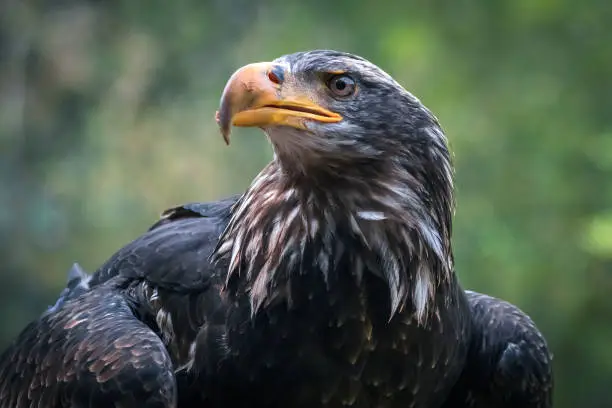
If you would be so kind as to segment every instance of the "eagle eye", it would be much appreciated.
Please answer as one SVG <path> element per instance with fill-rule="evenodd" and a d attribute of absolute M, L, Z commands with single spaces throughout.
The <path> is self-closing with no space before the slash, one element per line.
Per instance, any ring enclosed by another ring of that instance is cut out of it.
<path fill-rule="evenodd" d="M 342 97 L 346 97 L 350 96 L 355 93 L 356 88 L 356 84 L 355 80 L 346 74 L 338 74 L 340 75 L 335 75 L 330 78 L 327 83 L 328 87 L 335 96 Z"/>

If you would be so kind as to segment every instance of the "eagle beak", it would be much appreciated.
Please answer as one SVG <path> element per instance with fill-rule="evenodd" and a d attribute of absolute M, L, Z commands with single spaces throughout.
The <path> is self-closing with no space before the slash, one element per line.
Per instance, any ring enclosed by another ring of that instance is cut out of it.
<path fill-rule="evenodd" d="M 221 98 L 220 107 L 216 114 L 216 119 L 225 142 L 229 145 L 231 126 L 249 127 L 288 126 L 300 129 L 305 129 L 307 120 L 328 123 L 332 123 L 341 121 L 343 116 L 322 107 L 304 95 L 293 94 L 290 89 L 283 89 L 283 85 L 289 75 L 285 70 L 284 66 L 266 62 L 250 64 L 239 69 L 231 76 L 226 85 Z"/>

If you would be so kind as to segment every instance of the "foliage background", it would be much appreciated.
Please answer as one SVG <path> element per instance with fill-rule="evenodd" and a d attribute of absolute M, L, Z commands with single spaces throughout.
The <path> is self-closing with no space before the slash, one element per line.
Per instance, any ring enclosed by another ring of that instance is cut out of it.
<path fill-rule="evenodd" d="M 114 251 L 144 231 L 164 208 L 187 201 L 210 200 L 243 190 L 272 154 L 263 136 L 242 129 L 231 149 L 225 149 L 212 118 L 225 80 L 238 66 L 304 49 L 335 48 L 362 54 L 392 74 L 437 114 L 449 136 L 455 154 L 458 202 L 454 236 L 458 271 L 465 286 L 512 301 L 531 314 L 548 339 L 555 354 L 556 407 L 612 407 L 612 182 L 612 4 L 606 0 L 579 2 L 566 0 L 344 1 L 158 0 L 59 0 L 52 2 L 5 0 L 0 3 L 0 275 L 0 348 L 4 348 L 25 324 L 55 300 L 73 260 L 92 271 Z"/>

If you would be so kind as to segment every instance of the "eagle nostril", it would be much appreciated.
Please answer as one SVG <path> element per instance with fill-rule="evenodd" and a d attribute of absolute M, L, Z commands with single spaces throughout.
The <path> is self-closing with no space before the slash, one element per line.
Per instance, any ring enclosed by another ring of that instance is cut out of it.
<path fill-rule="evenodd" d="M 284 70 L 282 66 L 275 65 L 268 72 L 268 77 L 270 81 L 276 84 L 281 84 L 284 80 Z"/>

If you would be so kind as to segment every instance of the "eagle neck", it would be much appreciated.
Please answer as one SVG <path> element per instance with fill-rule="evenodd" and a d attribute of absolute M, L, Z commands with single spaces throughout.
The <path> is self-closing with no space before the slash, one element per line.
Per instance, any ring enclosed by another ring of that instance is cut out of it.
<path fill-rule="evenodd" d="M 233 207 L 230 222 L 221 237 L 214 258 L 228 260 L 227 284 L 229 291 L 249 296 L 253 315 L 262 308 L 284 301 L 291 306 L 292 298 L 291 277 L 307 273 L 320 273 L 328 288 L 338 272 L 350 271 L 359 285 L 365 273 L 374 274 L 385 281 L 389 289 L 391 317 L 411 299 L 418 322 L 426 319 L 431 301 L 439 284 L 450 277 L 452 268 L 452 257 L 449 238 L 425 209 L 425 203 L 420 203 L 417 192 L 402 184 L 373 178 L 364 182 L 363 178 L 347 179 L 335 186 L 330 185 L 330 179 L 317 183 L 312 180 L 308 183 L 288 177 L 277 162 L 272 162 L 262 170 L 242 197 Z M 340 264 L 349 266 L 337 271 Z"/>

